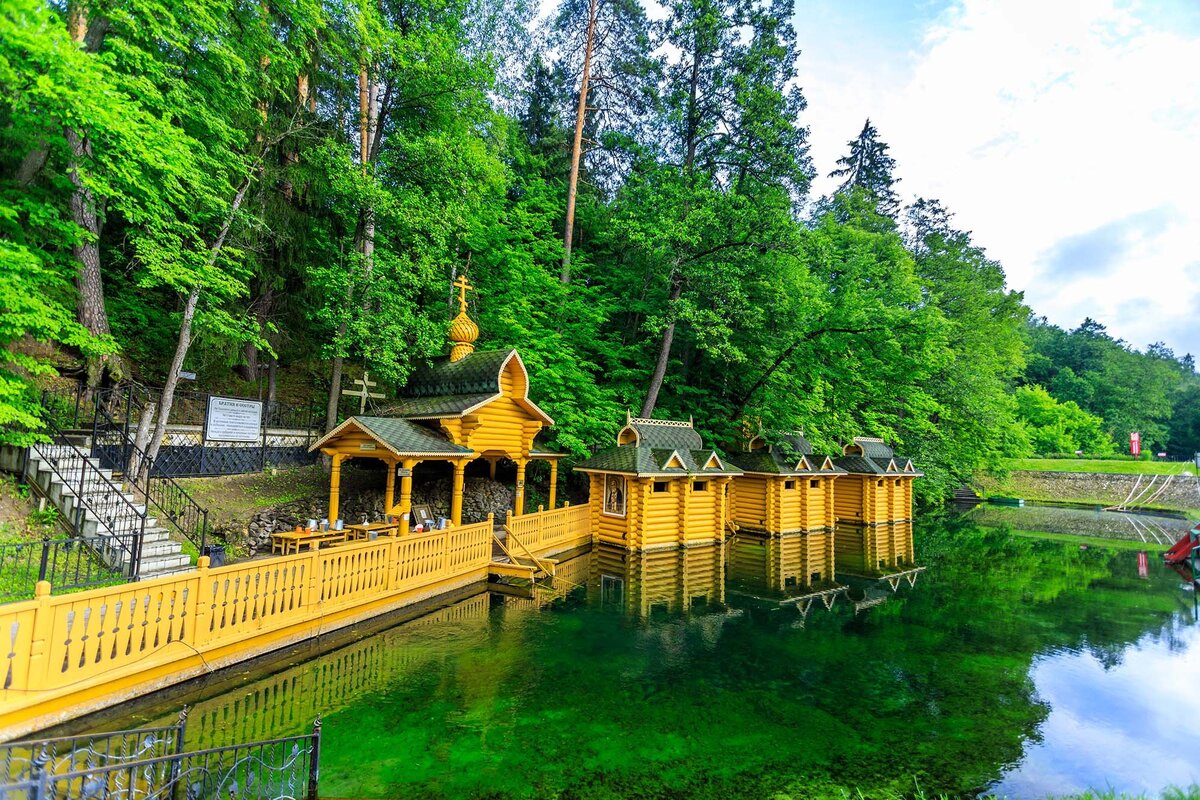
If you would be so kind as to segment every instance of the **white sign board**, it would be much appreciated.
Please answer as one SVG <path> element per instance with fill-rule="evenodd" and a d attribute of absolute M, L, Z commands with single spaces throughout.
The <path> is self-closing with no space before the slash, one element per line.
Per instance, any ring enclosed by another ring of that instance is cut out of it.
<path fill-rule="evenodd" d="M 256 401 L 212 396 L 209 398 L 205 426 L 205 439 L 212 441 L 254 442 L 258 440 L 261 433 L 263 403 Z"/>

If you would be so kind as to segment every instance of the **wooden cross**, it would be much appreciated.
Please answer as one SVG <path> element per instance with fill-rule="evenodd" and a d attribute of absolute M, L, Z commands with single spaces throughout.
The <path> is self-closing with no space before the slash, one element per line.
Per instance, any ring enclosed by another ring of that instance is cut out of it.
<path fill-rule="evenodd" d="M 385 396 L 383 394 L 370 392 L 369 389 L 376 386 L 376 382 L 370 381 L 368 372 L 364 370 L 362 379 L 355 379 L 353 383 L 358 384 L 360 388 L 352 389 L 342 389 L 342 395 L 355 396 L 360 398 L 360 415 L 365 413 L 366 405 L 369 398 L 377 399 L 381 399 Z"/>
<path fill-rule="evenodd" d="M 472 289 L 465 274 L 459 276 L 457 280 L 453 283 L 454 287 L 459 289 L 459 294 L 460 310 L 464 312 L 467 307 L 466 294 L 467 290 Z"/>

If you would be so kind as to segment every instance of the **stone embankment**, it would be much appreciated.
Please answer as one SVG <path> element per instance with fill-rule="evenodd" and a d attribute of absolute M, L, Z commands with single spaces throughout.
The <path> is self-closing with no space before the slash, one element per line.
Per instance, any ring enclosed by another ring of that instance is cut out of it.
<path fill-rule="evenodd" d="M 309 519 L 322 519 L 327 512 L 328 502 L 327 497 L 314 497 L 289 502 L 257 512 L 251 519 L 246 531 L 247 555 L 270 551 L 270 537 L 272 533 L 294 530 L 297 525 L 306 525 Z M 489 513 L 495 514 L 497 520 L 503 520 L 505 513 L 513 506 L 513 489 L 486 478 L 467 478 L 464 484 L 462 524 L 469 524 L 486 520 Z M 384 489 L 371 487 L 345 490 L 340 495 L 340 513 L 347 523 L 379 520 L 384 514 Z M 450 480 L 446 478 L 414 488 L 412 504 L 428 506 L 435 517 L 448 517 L 450 510 Z"/>
<path fill-rule="evenodd" d="M 1163 490 L 1167 476 L 1143 476 L 1131 475 L 1092 473 L 1036 471 L 1016 471 L 1000 486 L 987 487 L 990 493 L 1040 500 L 1092 503 L 1114 506 L 1123 502 L 1132 494 L 1136 498 L 1141 495 L 1140 503 L 1158 508 L 1183 510 L 1200 508 L 1200 483 L 1195 476 L 1187 475 L 1174 476 Z M 1145 491 L 1154 478 L 1153 487 Z M 1162 493 L 1151 499 L 1162 488 Z"/>

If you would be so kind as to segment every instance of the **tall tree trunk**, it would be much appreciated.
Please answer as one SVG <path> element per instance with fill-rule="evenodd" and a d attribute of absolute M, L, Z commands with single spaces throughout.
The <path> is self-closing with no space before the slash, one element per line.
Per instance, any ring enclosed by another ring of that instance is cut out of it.
<path fill-rule="evenodd" d="M 73 187 L 70 203 L 73 222 L 85 232 L 71 250 L 78 265 L 76 283 L 78 291 L 77 316 L 80 323 L 94 336 L 108 336 L 110 332 L 105 303 L 99 251 L 100 220 L 97 200 L 92 191 L 83 181 L 80 171 L 92 155 L 91 143 L 85 134 L 68 127 L 64 130 L 70 151 L 68 170 Z M 100 26 L 96 35 L 89 37 L 88 10 L 86 3 L 78 1 L 68 4 L 67 24 L 70 35 L 75 43 L 89 50 L 98 49 L 108 25 Z M 89 359 L 87 366 L 87 387 L 92 390 L 100 385 L 106 371 L 119 371 L 119 360 L 114 356 L 102 356 L 97 359 Z"/>
<path fill-rule="evenodd" d="M 367 176 L 372 154 L 372 133 L 378 133 L 381 122 L 380 117 L 378 87 L 371 88 L 367 63 L 364 59 L 360 64 L 358 76 L 359 112 L 360 163 L 363 174 Z M 332 358 L 331 383 L 327 402 L 325 432 L 331 431 L 336 426 L 344 366 L 344 356 L 336 355 Z M 374 208 L 368 203 L 363 207 L 362 241 L 356 244 L 355 250 L 362 249 L 364 274 L 369 278 L 372 270 L 375 230 Z M 343 340 L 348 329 L 348 323 L 344 320 L 339 326 L 338 341 Z M 352 302 L 352 293 L 348 291 L 347 302 Z"/>
<path fill-rule="evenodd" d="M 649 418 L 653 413 L 664 378 L 671 351 L 675 329 L 675 323 L 672 318 L 664 329 L 660 342 L 659 353 L 654 371 L 640 415 L 643 418 Z M 682 282 L 677 273 L 677 269 L 672 270 L 672 285 L 668 300 L 668 314 L 680 296 L 682 291 Z"/>
<path fill-rule="evenodd" d="M 186 299 L 176 350 L 162 392 L 155 429 L 147 450 L 146 462 L 139 465 L 135 473 L 139 480 L 145 475 L 156 458 L 165 435 L 182 366 L 190 347 L 195 313 L 202 289 L 202 284 L 198 279 Z M 235 196 L 225 221 L 210 249 L 206 266 L 209 270 L 215 265 L 231 227 L 254 177 L 252 173 L 244 179 Z"/>
<path fill-rule="evenodd" d="M 649 418 L 655 407 L 669 361 L 675 330 L 675 323 L 673 319 L 673 308 L 682 293 L 683 279 L 679 272 L 680 260 L 676 259 L 672 266 L 670 277 L 670 291 L 667 304 L 668 323 L 661 336 L 658 356 L 641 414 L 643 418 Z M 689 92 L 688 115 L 685 134 L 686 138 L 685 175 L 689 178 L 694 168 L 698 130 L 698 106 L 697 101 L 701 59 L 702 55 L 699 35 L 694 40 L 693 60 L 689 81 Z M 685 197 L 684 218 L 689 214 L 689 204 Z"/>
<path fill-rule="evenodd" d="M 578 178 L 582 151 L 582 139 L 586 115 L 590 76 L 590 69 L 598 0 L 590 0 L 588 25 L 586 34 L 585 53 L 577 110 L 569 178 L 564 237 L 564 253 L 560 277 L 561 282 L 565 284 L 570 283 L 570 268 Z"/>

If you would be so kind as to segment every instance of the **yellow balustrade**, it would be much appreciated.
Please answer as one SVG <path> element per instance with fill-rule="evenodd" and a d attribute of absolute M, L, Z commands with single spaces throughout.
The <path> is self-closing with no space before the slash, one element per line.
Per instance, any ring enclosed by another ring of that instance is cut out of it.
<path fill-rule="evenodd" d="M 5 670 L 0 690 L 0 739 L 12 738 L 116 703 L 424 599 L 486 578 L 491 555 L 493 520 L 486 522 L 420 534 L 357 543 L 210 569 L 205 557 L 196 571 L 137 583 L 51 597 L 49 583 L 39 583 L 36 599 L 0 606 L 0 670 Z"/>
<path fill-rule="evenodd" d="M 592 526 L 589 506 L 585 505 L 572 507 L 568 505 L 558 509 L 544 510 L 509 519 L 505 526 L 509 534 L 513 536 L 536 557 L 544 557 L 588 544 L 592 541 Z"/>

